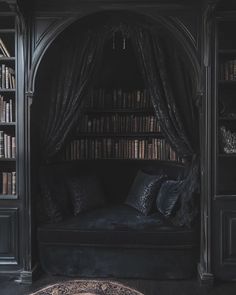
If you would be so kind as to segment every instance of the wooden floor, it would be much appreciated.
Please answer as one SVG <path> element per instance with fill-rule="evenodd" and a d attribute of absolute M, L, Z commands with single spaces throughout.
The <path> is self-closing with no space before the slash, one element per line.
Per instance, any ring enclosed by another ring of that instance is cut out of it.
<path fill-rule="evenodd" d="M 161 281 L 139 280 L 116 280 L 125 285 L 133 288 L 141 292 L 145 295 L 236 295 L 236 283 L 215 282 L 214 286 L 208 289 L 201 287 L 197 280 L 179 281 Z M 57 277 L 45 275 L 42 275 L 39 279 L 29 286 L 19 284 L 15 282 L 13 278 L 7 277 L 0 277 L 0 295 L 26 295 L 41 288 L 54 283 L 64 280 L 68 280 L 68 278 L 62 277 Z"/>

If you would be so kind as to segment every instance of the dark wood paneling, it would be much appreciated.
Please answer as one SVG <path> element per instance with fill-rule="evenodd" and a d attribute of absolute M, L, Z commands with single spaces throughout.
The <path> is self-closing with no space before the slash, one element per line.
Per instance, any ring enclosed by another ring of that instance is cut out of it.
<path fill-rule="evenodd" d="M 18 209 L 16 208 L 4 208 L 0 209 L 0 268 L 1 266 L 2 265 L 17 265 L 18 263 Z"/>
<path fill-rule="evenodd" d="M 222 195 L 222 198 L 218 199 L 213 202 L 214 211 L 213 222 L 213 236 L 214 272 L 217 277 L 222 279 L 231 280 L 236 279 L 236 200 L 228 199 L 226 195 L 224 200 Z"/>
<path fill-rule="evenodd" d="M 221 229 L 222 233 L 221 237 L 222 251 L 222 259 L 221 263 L 223 264 L 234 263 L 236 264 L 236 210 L 228 210 L 226 211 L 222 210 L 221 213 Z"/>

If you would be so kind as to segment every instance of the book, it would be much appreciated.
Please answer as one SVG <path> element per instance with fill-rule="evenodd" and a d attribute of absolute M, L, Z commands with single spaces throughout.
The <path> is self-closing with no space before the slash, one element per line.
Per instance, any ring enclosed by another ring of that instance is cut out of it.
<path fill-rule="evenodd" d="M 0 49 L 4 57 L 10 57 L 10 54 L 3 41 L 1 37 L 0 38 Z"/>
<path fill-rule="evenodd" d="M 8 176 L 7 172 L 3 172 L 2 175 L 2 194 L 7 194 L 8 190 Z"/>
<path fill-rule="evenodd" d="M 16 193 L 16 172 L 12 172 L 12 178 L 11 176 L 12 182 L 12 186 L 11 187 L 12 189 L 11 194 L 15 195 Z"/>

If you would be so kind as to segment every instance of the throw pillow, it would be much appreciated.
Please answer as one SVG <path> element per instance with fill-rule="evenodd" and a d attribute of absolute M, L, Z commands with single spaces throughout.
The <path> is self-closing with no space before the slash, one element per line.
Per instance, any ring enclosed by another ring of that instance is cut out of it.
<path fill-rule="evenodd" d="M 49 176 L 43 175 L 40 179 L 40 194 L 39 203 L 38 207 L 42 207 L 41 209 L 42 214 L 41 219 L 44 223 L 56 223 L 61 221 L 71 214 L 71 206 L 67 191 L 64 182 L 59 178 L 53 175 Z"/>
<path fill-rule="evenodd" d="M 166 180 L 162 185 L 159 191 L 156 201 L 157 208 L 165 217 L 169 217 L 174 211 L 174 209 L 181 194 L 183 189 L 183 185 L 184 181 L 182 180 Z"/>
<path fill-rule="evenodd" d="M 69 178 L 67 181 L 68 189 L 72 202 L 74 210 L 74 215 L 77 215 L 81 213 L 89 210 L 95 208 L 103 206 L 105 204 L 104 199 L 104 195 L 101 184 L 99 180 L 96 176 L 76 176 Z"/>
<path fill-rule="evenodd" d="M 43 183 L 42 185 L 41 183 L 41 190 L 39 204 L 41 211 L 40 221 L 43 223 L 57 223 L 63 220 L 63 213 L 59 205 L 55 199 L 54 197 L 55 197 L 47 184 Z"/>
<path fill-rule="evenodd" d="M 150 213 L 157 196 L 158 191 L 162 183 L 166 177 L 166 176 L 161 174 L 159 175 L 155 175 L 147 174 L 140 170 L 139 170 L 133 182 L 128 195 L 127 199 L 125 203 L 130 206 L 134 208 L 146 216 Z"/>

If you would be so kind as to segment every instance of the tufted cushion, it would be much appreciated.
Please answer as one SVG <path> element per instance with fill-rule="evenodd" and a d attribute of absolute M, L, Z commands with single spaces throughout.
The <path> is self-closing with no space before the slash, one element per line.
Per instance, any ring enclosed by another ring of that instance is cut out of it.
<path fill-rule="evenodd" d="M 157 196 L 158 191 L 162 183 L 166 177 L 166 176 L 161 174 L 159 175 L 153 175 L 147 174 L 140 170 L 139 170 L 133 182 L 128 195 L 127 199 L 125 203 L 136 209 L 144 215 L 146 216 L 150 213 Z"/>

